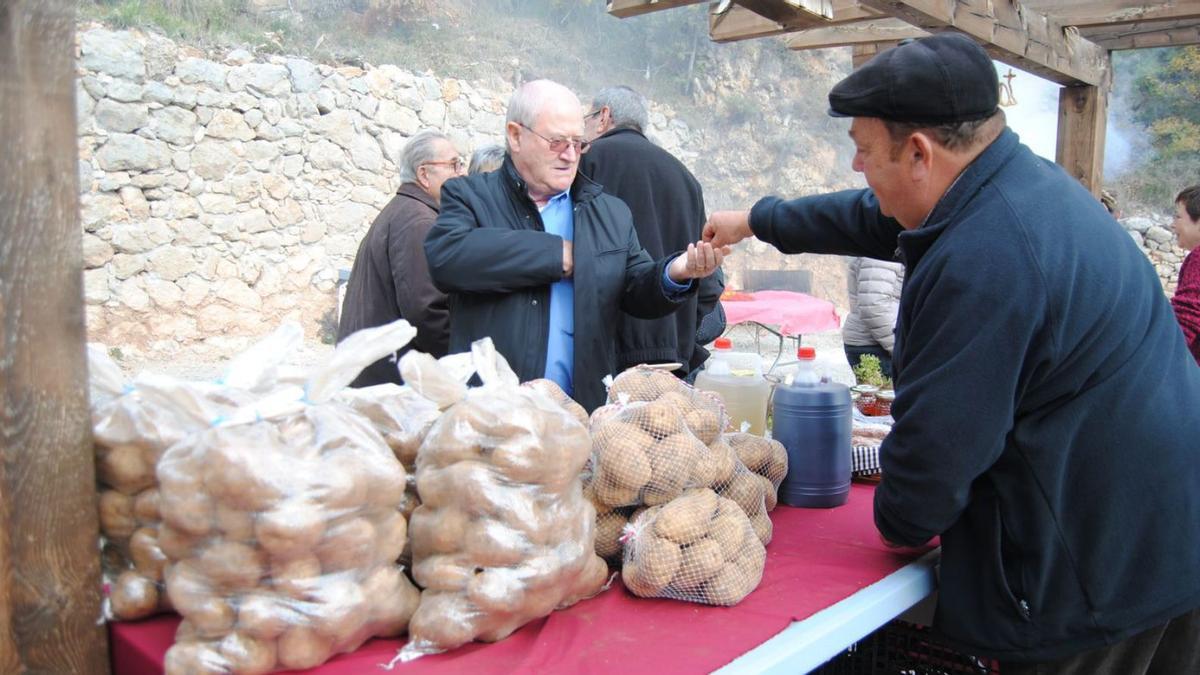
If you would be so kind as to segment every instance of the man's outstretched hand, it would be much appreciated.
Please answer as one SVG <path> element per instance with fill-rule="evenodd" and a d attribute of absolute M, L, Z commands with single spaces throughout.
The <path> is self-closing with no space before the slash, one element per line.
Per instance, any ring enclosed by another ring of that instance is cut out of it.
<path fill-rule="evenodd" d="M 704 242 L 699 242 L 694 244 L 689 244 L 687 252 L 676 257 L 669 265 L 667 269 L 669 277 L 677 283 L 684 283 L 691 279 L 697 279 L 706 277 L 714 273 L 720 266 L 724 258 L 730 251 L 727 246 L 717 246 Z"/>
<path fill-rule="evenodd" d="M 708 242 L 715 246 L 728 247 L 754 235 L 749 224 L 749 211 L 717 211 L 711 214 L 704 226 L 702 234 L 703 241 Z"/>

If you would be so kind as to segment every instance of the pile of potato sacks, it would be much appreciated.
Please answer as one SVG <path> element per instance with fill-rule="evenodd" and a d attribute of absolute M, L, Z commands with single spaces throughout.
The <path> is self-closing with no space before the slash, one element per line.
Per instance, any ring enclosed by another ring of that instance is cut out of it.
<path fill-rule="evenodd" d="M 668 597 L 708 604 L 733 605 L 757 586 L 773 529 L 767 512 L 775 507 L 778 484 L 786 473 L 787 454 L 779 443 L 748 434 L 724 433 L 728 422 L 719 396 L 695 390 L 668 373 L 653 368 L 635 367 L 620 374 L 609 387 L 609 404 L 594 411 L 590 419 L 593 448 L 584 490 L 597 509 L 596 552 L 614 566 L 624 566 L 622 577 L 632 592 L 643 597 Z M 674 524 L 680 512 L 687 513 L 688 534 L 681 534 Z M 665 529 L 678 537 L 658 536 L 657 520 L 666 518 Z M 743 540 L 742 521 L 753 536 L 755 547 Z"/>
<path fill-rule="evenodd" d="M 98 510 L 102 539 L 102 569 L 111 590 L 104 610 L 107 617 L 118 620 L 134 620 L 172 609 L 163 588 L 167 560 L 159 545 L 160 517 L 160 493 L 155 468 L 166 449 L 189 434 L 204 428 L 203 424 L 163 406 L 147 402 L 136 385 L 124 382 L 119 369 L 103 351 L 90 354 L 92 375 L 91 394 L 94 403 L 92 414 L 98 483 Z M 250 398 L 244 392 L 202 383 L 181 383 L 194 397 L 206 399 L 213 410 L 231 411 Z"/>
<path fill-rule="evenodd" d="M 411 517 L 413 577 L 424 590 L 409 629 L 410 639 L 398 657 L 404 661 L 457 647 L 472 640 L 500 641 L 526 623 L 602 591 L 608 575 L 607 564 L 593 552 L 595 511 L 583 496 L 580 475 L 592 448 L 588 432 L 580 420 L 582 409 L 568 413 L 567 398 L 554 384 L 543 381 L 520 387 L 513 381 L 474 388 L 444 412 L 425 438 L 416 459 L 417 483 L 422 502 Z"/>

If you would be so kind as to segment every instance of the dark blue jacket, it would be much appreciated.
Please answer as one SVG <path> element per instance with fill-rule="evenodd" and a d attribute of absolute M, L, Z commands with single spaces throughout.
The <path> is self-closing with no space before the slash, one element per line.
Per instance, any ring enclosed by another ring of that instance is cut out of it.
<path fill-rule="evenodd" d="M 522 381 L 543 377 L 548 344 L 550 285 L 562 278 L 562 237 L 545 232 L 538 209 L 528 196 L 526 186 L 508 158 L 498 171 L 448 180 L 442 187 L 440 214 L 424 243 L 432 281 L 450 297 L 450 353 L 468 351 L 472 341 L 489 336 Z M 589 411 L 605 403 L 604 375 L 617 374 L 616 333 L 622 311 L 645 319 L 668 315 L 695 293 L 696 283 L 684 294 L 668 298 L 662 282 L 663 272 L 675 253 L 654 261 L 640 245 L 626 205 L 580 174 L 571 187 L 574 215 L 574 398 Z"/>
<path fill-rule="evenodd" d="M 940 534 L 943 549 L 936 625 L 977 654 L 1013 660 L 1048 660 L 1119 640 L 1200 606 L 1200 369 L 1195 368 L 1153 267 L 1101 204 L 1059 167 L 1034 155 L 1007 130 L 952 185 L 921 228 L 909 232 L 881 214 L 869 189 L 784 202 L 770 197 L 755 205 L 750 223 L 755 234 L 786 252 L 840 253 L 890 259 L 897 246 L 908 271 L 900 304 L 893 368 L 896 374 L 895 427 L 880 449 L 883 480 L 875 494 L 875 523 L 889 540 L 914 545 Z"/>

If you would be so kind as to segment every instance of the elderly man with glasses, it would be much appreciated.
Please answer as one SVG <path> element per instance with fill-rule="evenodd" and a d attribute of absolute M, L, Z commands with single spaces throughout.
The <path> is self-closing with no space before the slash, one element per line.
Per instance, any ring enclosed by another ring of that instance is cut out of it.
<path fill-rule="evenodd" d="M 443 185 L 451 178 L 464 175 L 465 162 L 448 138 L 439 131 L 425 130 L 412 136 L 402 151 L 398 167 L 402 183 L 396 194 L 374 221 L 360 245 L 347 287 L 338 329 L 338 342 L 357 330 L 382 325 L 403 317 L 418 330 L 417 335 L 409 347 L 438 356 L 446 355 L 449 341 L 449 315 L 447 297 L 433 285 L 422 247 L 425 237 L 437 218 Z M 351 385 L 360 387 L 389 382 L 401 383 L 395 357 L 388 357 L 368 366 Z"/>
<path fill-rule="evenodd" d="M 628 207 L 618 199 L 603 193 L 601 186 L 577 173 L 581 155 L 585 150 L 583 110 L 575 94 L 557 83 L 539 79 L 521 86 L 510 101 L 506 124 L 507 157 L 501 169 L 446 184 L 441 214 L 426 240 L 425 249 L 434 283 L 451 295 L 450 351 L 467 350 L 473 340 L 489 336 L 522 380 L 549 377 L 590 411 L 605 402 L 604 376 L 617 371 L 616 332 L 621 311 L 643 318 L 663 317 L 680 308 L 696 291 L 696 281 L 715 272 L 728 250 L 699 242 L 654 261 L 639 243 Z"/>

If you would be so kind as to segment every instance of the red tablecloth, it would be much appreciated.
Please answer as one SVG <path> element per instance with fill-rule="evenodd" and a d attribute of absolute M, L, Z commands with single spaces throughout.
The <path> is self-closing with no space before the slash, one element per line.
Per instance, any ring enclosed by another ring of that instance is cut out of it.
<path fill-rule="evenodd" d="M 676 601 L 635 598 L 618 583 L 601 595 L 527 625 L 502 642 L 488 645 L 475 643 L 446 654 L 431 656 L 396 666 L 396 673 L 584 673 L 633 675 L 638 673 L 707 672 L 722 666 L 780 632 L 794 620 L 803 619 L 877 581 L 916 558 L 883 547 L 872 522 L 872 487 L 854 484 L 847 505 L 830 510 L 779 507 L 771 514 L 775 527 L 762 584 L 735 608 L 717 608 Z M 113 671 L 116 675 L 158 675 L 179 619 L 173 615 L 134 623 L 110 624 Z M 388 662 L 402 643 L 398 640 L 372 640 L 353 654 L 341 655 L 313 672 L 323 675 L 343 675 L 380 672 L 376 665 Z"/>
<path fill-rule="evenodd" d="M 747 294 L 750 299 L 738 300 L 722 300 L 722 305 L 729 325 L 750 321 L 770 325 L 779 325 L 782 335 L 797 335 L 840 328 L 840 319 L 833 304 L 803 293 L 784 291 L 764 290 Z"/>

